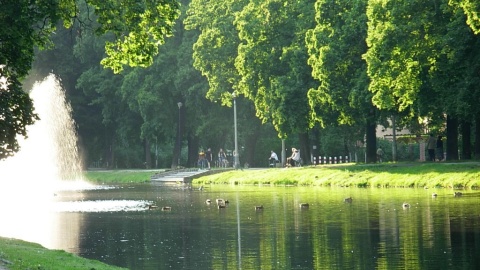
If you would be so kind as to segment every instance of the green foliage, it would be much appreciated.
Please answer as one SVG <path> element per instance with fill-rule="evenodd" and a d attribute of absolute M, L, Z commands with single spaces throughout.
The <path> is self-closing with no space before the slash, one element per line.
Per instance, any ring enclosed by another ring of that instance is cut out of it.
<path fill-rule="evenodd" d="M 366 75 L 366 63 L 361 57 L 367 50 L 365 41 L 367 25 L 365 13 L 366 7 L 366 1 L 360 0 L 347 3 L 340 1 L 317 1 L 315 6 L 316 18 L 316 27 L 307 31 L 306 36 L 309 57 L 308 63 L 313 69 L 312 76 L 320 82 L 319 88 L 309 90 L 308 96 L 314 110 L 314 115 L 317 120 L 322 122 L 325 117 L 334 112 L 340 124 L 352 124 L 356 122 L 364 122 L 363 114 L 358 112 L 369 110 L 371 106 L 371 97 L 367 90 L 368 80 L 364 79 Z"/>
<path fill-rule="evenodd" d="M 33 104 L 27 93 L 22 91 L 19 81 L 12 77 L 7 77 L 9 78 L 3 81 L 0 78 L 0 156 L 0 160 L 4 159 L 12 155 L 19 150 L 19 146 L 16 135 L 27 136 L 27 126 L 32 124 L 38 117 L 33 111 Z M 4 67 L 0 67 L 0 74 L 3 74 Z"/>
<path fill-rule="evenodd" d="M 233 25 L 234 15 L 245 1 L 238 1 L 192 0 L 187 11 L 187 16 L 184 22 L 187 30 L 197 29 L 200 33 L 193 46 L 193 66 L 202 73 L 201 74 L 207 78 L 209 85 L 207 98 L 213 101 L 221 101 L 222 105 L 231 105 L 231 96 L 230 92 L 234 89 L 234 83 L 240 79 L 235 71 L 234 62 L 239 41 L 237 32 Z"/>
<path fill-rule="evenodd" d="M 241 12 L 237 12 L 234 24 L 238 30 L 241 42 L 238 47 L 238 55 L 235 61 L 236 68 L 242 79 L 237 84 L 237 91 L 252 100 L 255 106 L 257 116 L 264 123 L 268 121 L 272 123 L 282 139 L 292 134 L 305 132 L 311 124 L 310 115 L 306 93 L 313 83 L 311 76 L 304 76 L 312 71 L 305 65 L 307 57 L 304 38 L 306 29 L 312 26 L 313 20 L 312 6 L 314 2 L 308 1 L 289 3 L 275 0 L 259 2 L 251 2 L 243 8 Z"/>
<path fill-rule="evenodd" d="M 173 0 L 141 1 L 116 1 L 90 0 L 89 3 L 95 7 L 95 13 L 98 18 L 99 27 L 95 31 L 100 34 L 112 33 L 116 36 L 114 41 L 108 41 L 105 46 L 107 57 L 102 60 L 102 65 L 110 68 L 116 73 L 122 72 L 124 65 L 145 67 L 153 64 L 153 57 L 158 54 L 158 46 L 164 43 L 164 36 L 172 36 L 174 21 L 178 18 L 179 12 L 179 5 L 177 1 Z"/>
<path fill-rule="evenodd" d="M 378 108 L 388 110 L 394 109 L 401 112 L 411 110 L 418 93 L 421 83 L 420 74 L 422 70 L 422 65 L 425 65 L 426 55 L 421 54 L 431 52 L 428 48 L 432 41 L 427 38 L 431 35 L 431 25 L 435 10 L 435 5 L 425 5 L 423 1 L 407 1 L 401 5 L 390 1 L 385 4 L 380 1 L 369 1 L 367 12 L 369 27 L 367 41 L 369 49 L 365 55 L 368 66 L 368 74 L 371 79 L 370 90 L 374 93 L 373 102 Z M 408 19 L 410 23 L 402 23 Z"/>
<path fill-rule="evenodd" d="M 463 10 L 466 15 L 466 22 L 471 28 L 474 32 L 475 34 L 479 34 L 480 32 L 480 3 L 476 0 L 450 0 L 449 3 L 451 5 L 460 6 Z"/>

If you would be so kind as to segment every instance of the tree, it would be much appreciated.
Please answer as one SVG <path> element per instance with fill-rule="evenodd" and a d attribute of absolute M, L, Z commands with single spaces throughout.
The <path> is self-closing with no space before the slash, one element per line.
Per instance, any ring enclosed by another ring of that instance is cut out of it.
<path fill-rule="evenodd" d="M 367 34 L 366 1 L 360 0 L 345 2 L 333 0 L 317 1 L 315 6 L 316 16 L 316 26 L 307 32 L 307 42 L 309 57 L 308 62 L 313 68 L 312 76 L 319 81 L 319 87 L 310 89 L 308 95 L 309 101 L 312 105 L 314 117 L 320 122 L 335 126 L 335 122 L 344 125 L 360 125 L 367 135 L 367 162 L 376 162 L 376 138 L 375 131 L 378 114 L 371 101 L 372 96 L 368 90 L 369 82 L 366 71 L 366 63 L 362 56 L 367 50 L 365 39 Z"/>
<path fill-rule="evenodd" d="M 238 31 L 241 42 L 238 47 L 238 55 L 235 61 L 235 66 L 241 79 L 236 82 L 235 89 L 253 102 L 257 116 L 263 123 L 271 122 L 278 133 L 279 137 L 284 139 L 298 133 L 301 153 L 305 161 L 310 155 L 308 132 L 313 123 L 307 96 L 307 90 L 315 85 L 314 81 L 310 75 L 312 69 L 306 64 L 308 56 L 305 41 L 305 32 L 313 26 L 314 19 L 312 9 L 314 1 L 287 2 L 275 0 L 267 1 L 252 1 L 245 5 L 241 12 L 236 13 L 235 25 Z"/>
<path fill-rule="evenodd" d="M 0 77 L 3 82 L 1 93 L 2 97 L 0 121 L 0 159 L 4 159 L 19 150 L 16 135 L 26 136 L 26 126 L 32 124 L 37 116 L 33 112 L 32 103 L 28 96 L 22 92 L 20 81 L 28 74 L 34 58 L 34 48 L 37 46 L 41 48 L 50 45 L 50 34 L 54 32 L 59 21 L 63 21 L 64 27 L 71 27 L 75 22 L 84 25 L 87 21 L 79 21 L 80 2 L 64 0 L 58 1 L 50 0 L 33 2 L 24 0 L 7 0 L 2 2 L 2 11 L 0 11 L 0 22 L 2 26 L 0 33 Z M 174 21 L 178 15 L 178 3 L 174 0 L 105 1 L 101 0 L 89 0 L 85 2 L 92 7 L 98 23 L 95 27 L 97 34 L 113 34 L 110 40 L 106 44 L 107 57 L 102 60 L 103 65 L 111 68 L 116 72 L 120 72 L 124 65 L 135 66 L 146 66 L 152 63 L 154 55 L 158 54 L 158 46 L 164 42 L 164 36 L 171 35 Z"/>

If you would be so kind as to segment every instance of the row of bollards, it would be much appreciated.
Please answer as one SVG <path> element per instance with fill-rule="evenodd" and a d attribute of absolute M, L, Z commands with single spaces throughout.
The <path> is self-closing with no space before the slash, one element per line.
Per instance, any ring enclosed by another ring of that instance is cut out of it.
<path fill-rule="evenodd" d="M 318 157 L 313 157 L 313 164 L 316 165 L 328 164 L 332 164 L 349 163 L 349 157 L 347 156 L 344 157 L 340 156 L 329 157 L 325 156 L 320 156 Z"/>

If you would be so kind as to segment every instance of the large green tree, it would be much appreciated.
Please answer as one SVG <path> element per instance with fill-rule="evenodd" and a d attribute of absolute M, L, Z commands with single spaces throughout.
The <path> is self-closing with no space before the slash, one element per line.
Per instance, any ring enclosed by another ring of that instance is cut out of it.
<path fill-rule="evenodd" d="M 90 20 L 80 20 L 79 12 L 82 1 L 52 0 L 34 2 L 23 0 L 6 0 L 1 2 L 0 21 L 2 26 L 0 32 L 0 76 L 1 80 L 0 127 L 0 160 L 14 154 L 19 148 L 16 138 L 16 134 L 26 136 L 26 126 L 32 124 L 36 116 L 33 112 L 33 107 L 30 98 L 22 90 L 20 82 L 29 73 L 34 57 L 34 47 L 47 47 L 50 43 L 50 36 L 56 29 L 58 22 L 62 21 L 65 27 L 71 27 L 75 22 L 85 26 Z M 125 65 L 134 66 L 147 66 L 153 62 L 153 56 L 158 54 L 158 46 L 164 42 L 165 36 L 171 35 L 173 24 L 178 15 L 178 3 L 174 0 L 158 0 L 116 1 L 89 0 L 85 1 L 93 11 L 89 19 L 96 18 L 98 23 L 90 24 L 98 34 L 111 34 L 111 39 L 105 43 L 107 55 L 102 61 L 103 65 L 111 68 L 116 72 L 120 72 Z"/>
<path fill-rule="evenodd" d="M 358 0 L 346 2 L 334 0 L 318 0 L 315 5 L 316 17 L 315 15 L 316 26 L 307 32 L 307 43 L 309 55 L 308 63 L 313 67 L 312 76 L 319 81 L 319 86 L 309 91 L 308 95 L 315 119 L 320 122 L 335 126 L 336 122 L 345 125 L 357 125 L 367 136 L 367 162 L 376 162 L 376 137 L 375 131 L 378 114 L 371 101 L 372 96 L 368 90 L 369 81 L 366 71 L 366 62 L 361 58 L 368 48 L 366 44 L 367 26 L 366 10 L 367 0 Z M 363 139 L 363 136 L 356 139 Z"/>
<path fill-rule="evenodd" d="M 238 47 L 238 55 L 235 63 L 241 78 L 236 89 L 254 102 L 257 116 L 264 122 L 271 122 L 281 138 L 300 133 L 306 133 L 311 125 L 310 113 L 306 94 L 309 88 L 313 86 L 314 82 L 310 75 L 312 70 L 306 63 L 308 58 L 305 42 L 305 33 L 308 29 L 313 27 L 313 1 L 289 2 L 274 0 L 267 1 L 252 1 L 244 7 L 242 11 L 236 14 L 235 24 L 238 30 L 241 41 Z"/>

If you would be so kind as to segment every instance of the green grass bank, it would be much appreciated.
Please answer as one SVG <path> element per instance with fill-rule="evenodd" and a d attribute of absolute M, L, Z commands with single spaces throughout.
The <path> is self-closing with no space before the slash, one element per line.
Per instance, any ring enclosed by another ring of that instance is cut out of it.
<path fill-rule="evenodd" d="M 82 269 L 111 270 L 126 269 L 108 265 L 98 261 L 86 259 L 60 250 L 50 250 L 45 248 L 38 244 L 7 238 L 0 237 L 0 269 L 19 270 L 31 269 L 44 270 L 59 270 Z"/>
<path fill-rule="evenodd" d="M 233 170 L 201 177 L 193 180 L 193 183 L 202 185 L 211 184 L 246 185 L 282 185 L 305 186 L 338 186 L 363 187 L 376 187 L 380 188 L 391 187 L 437 187 L 461 189 L 475 189 L 480 187 L 480 162 L 470 162 L 468 163 L 403 163 L 363 164 L 342 164 L 323 166 L 308 166 L 297 168 L 276 168 Z M 106 184 L 111 183 L 135 183 L 148 182 L 155 171 L 139 170 L 141 171 L 89 171 L 85 173 L 86 180 L 96 183 Z"/>
<path fill-rule="evenodd" d="M 118 183 L 116 184 L 127 183 L 138 183 L 149 182 L 152 175 L 158 172 L 164 170 L 94 170 L 90 171 L 86 171 L 84 174 L 85 179 L 92 183 L 99 184 Z"/>

